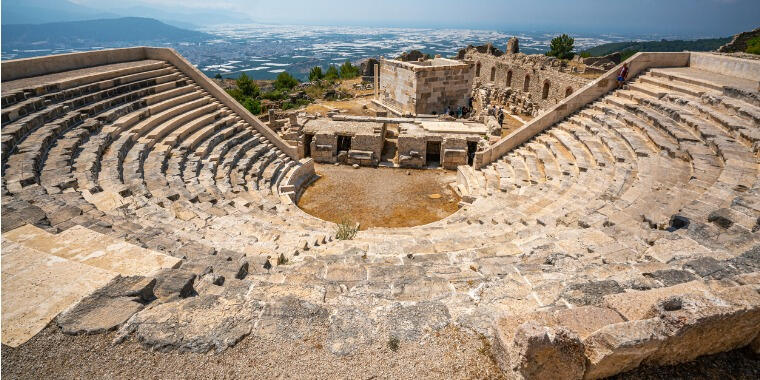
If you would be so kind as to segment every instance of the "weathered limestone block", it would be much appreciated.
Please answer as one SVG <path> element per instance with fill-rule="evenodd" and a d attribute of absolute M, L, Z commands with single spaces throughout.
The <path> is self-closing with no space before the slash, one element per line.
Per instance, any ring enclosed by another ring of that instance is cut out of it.
<path fill-rule="evenodd" d="M 584 342 L 588 364 L 587 378 L 601 378 L 632 369 L 641 364 L 657 366 L 688 362 L 700 356 L 726 351 L 753 344 L 760 332 L 760 296 L 755 285 L 726 288 L 719 292 L 719 297 L 709 293 L 696 282 L 661 289 L 655 289 L 644 292 L 629 292 L 631 307 L 620 307 L 624 302 L 624 294 L 605 297 L 605 304 L 615 307 L 630 321 L 606 326 L 590 335 Z"/>
<path fill-rule="evenodd" d="M 255 322 L 263 307 L 258 301 L 227 295 L 201 295 L 171 302 L 162 303 L 135 314 L 119 331 L 114 342 L 119 343 L 133 333 L 144 347 L 160 351 L 176 350 L 203 353 L 213 349 L 218 353 L 234 345 L 250 333 Z"/>
<path fill-rule="evenodd" d="M 467 165 L 468 161 L 467 151 L 463 149 L 444 149 L 443 154 L 442 162 L 442 166 L 446 169 L 455 170 L 457 166 L 462 165 Z"/>
<path fill-rule="evenodd" d="M 172 300 L 178 298 L 187 298 L 195 293 L 193 286 L 196 274 L 190 271 L 181 269 L 165 269 L 154 275 L 157 281 L 154 289 L 154 293 L 157 298 L 163 302 Z"/>
<path fill-rule="evenodd" d="M 111 281 L 108 285 L 82 300 L 74 306 L 60 314 L 55 321 L 65 334 L 95 334 L 115 329 L 124 323 L 133 315 L 144 308 L 144 304 L 155 299 L 153 289 L 156 283 L 155 279 L 139 276 L 122 277 L 118 276 Z"/>
<path fill-rule="evenodd" d="M 509 373 L 515 370 L 515 363 L 530 359 L 519 356 L 523 355 L 518 347 L 518 335 L 523 326 L 532 325 L 527 331 L 546 331 L 548 337 L 562 330 L 565 337 L 560 341 L 573 347 L 577 348 L 583 345 L 578 346 L 574 339 L 583 339 L 605 326 L 623 322 L 622 318 L 613 310 L 594 306 L 586 306 L 570 309 L 565 309 L 553 311 L 544 311 L 510 316 L 500 319 L 494 323 L 494 335 L 496 340 L 494 346 L 494 355 L 503 371 Z M 556 355 L 567 355 L 572 360 L 576 360 L 574 351 Z M 577 378 L 583 377 L 583 366 L 580 366 L 580 374 Z M 524 363 L 525 366 L 539 364 L 535 363 Z M 567 347 L 563 348 L 560 344 L 557 349 L 567 349 Z M 551 373 L 543 373 L 548 377 Z M 543 342 L 539 339 L 535 342 Z M 550 340 L 554 341 L 553 336 Z"/>
<path fill-rule="evenodd" d="M 699 356 L 712 354 L 746 346 L 752 342 L 760 331 L 760 303 L 748 308 L 727 303 L 723 300 L 695 295 L 673 296 L 657 304 L 658 316 L 668 328 L 668 338 L 658 351 L 652 354 L 644 363 L 654 365 L 666 365 L 691 361 Z"/>
<path fill-rule="evenodd" d="M 634 291 L 604 296 L 603 305 L 616 311 L 627 320 L 638 320 L 652 317 L 653 309 L 659 301 L 674 295 L 693 294 L 703 294 L 708 291 L 708 287 L 701 281 L 693 281 L 669 287 L 659 288 L 643 291 Z"/>
<path fill-rule="evenodd" d="M 533 322 L 528 322 L 521 325 L 514 336 L 513 353 L 510 365 L 510 375 L 516 379 L 582 379 L 585 371 L 585 359 L 583 355 L 583 344 L 576 334 L 562 327 L 552 328 L 539 325 Z"/>
<path fill-rule="evenodd" d="M 588 367 L 584 378 L 589 379 L 602 378 L 630 370 L 639 366 L 641 362 L 657 351 L 666 338 L 666 328 L 662 322 L 657 319 L 646 319 L 612 324 L 604 327 L 595 332 L 583 341 Z"/>

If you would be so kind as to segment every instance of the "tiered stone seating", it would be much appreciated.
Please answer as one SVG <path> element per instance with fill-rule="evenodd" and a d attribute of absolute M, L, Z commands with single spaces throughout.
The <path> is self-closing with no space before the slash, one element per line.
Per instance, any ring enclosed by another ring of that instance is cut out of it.
<path fill-rule="evenodd" d="M 88 68 L 88 75 L 49 74 L 32 83 L 26 79 L 3 87 L 3 168 L 3 232 L 33 224 L 62 239 L 88 228 L 111 242 L 123 241 L 182 259 L 179 267 L 144 277 L 167 283 L 182 282 L 175 292 L 160 290 L 155 296 L 156 306 L 140 311 L 126 323 L 72 328 L 69 316 L 59 322 L 66 331 L 120 327 L 120 338 L 135 334 L 145 346 L 199 351 L 222 350 L 248 334 L 278 333 L 259 326 L 272 326 L 292 317 L 280 310 L 299 310 L 307 321 L 340 330 L 341 326 L 423 326 L 434 331 L 452 322 L 494 338 L 503 357 L 518 327 L 503 321 L 531 318 L 542 321 L 579 310 L 617 316 L 581 334 L 577 342 L 602 338 L 594 334 L 616 324 L 652 319 L 626 312 L 617 297 L 640 291 L 648 309 L 667 296 L 684 296 L 686 289 L 696 289 L 709 300 L 757 314 L 760 302 L 741 301 L 725 295 L 728 288 L 741 291 L 758 286 L 758 235 L 760 216 L 757 137 L 760 115 L 756 89 L 741 79 L 689 67 L 648 70 L 623 89 L 609 93 L 480 170 L 461 166 L 457 188 L 463 196 L 460 210 L 443 220 L 417 227 L 360 231 L 353 241 L 334 241 L 334 228 L 281 201 L 280 186 L 301 165 L 221 99 L 215 98 L 202 81 L 166 62 L 149 60 Z M 329 334 L 325 347 L 342 356 L 357 348 L 341 340 L 341 333 Z M 615 374 L 624 367 L 600 367 L 602 355 L 588 360 L 592 374 Z M 161 332 L 159 326 L 181 316 L 187 324 Z M 196 320 L 184 317 L 195 311 L 205 316 Z M 91 297 L 86 302 L 100 305 L 101 299 Z M 665 334 L 663 342 L 678 336 Z"/>

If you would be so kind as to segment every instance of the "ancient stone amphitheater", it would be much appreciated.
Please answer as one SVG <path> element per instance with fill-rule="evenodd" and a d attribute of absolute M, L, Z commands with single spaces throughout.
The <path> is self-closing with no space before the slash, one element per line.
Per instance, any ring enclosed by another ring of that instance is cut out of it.
<path fill-rule="evenodd" d="M 450 325 L 482 335 L 492 343 L 492 355 L 507 376 L 519 378 L 601 378 L 645 365 L 655 366 L 686 362 L 700 356 L 748 346 L 760 351 L 760 182 L 758 172 L 760 109 L 760 62 L 704 53 L 640 53 L 629 59 L 634 78 L 624 89 L 614 90 L 616 71 L 603 75 L 488 149 L 477 153 L 475 164 L 458 168 L 459 186 L 466 201 L 458 212 L 438 222 L 418 227 L 361 231 L 354 240 L 336 240 L 334 225 L 306 215 L 292 202 L 315 173 L 312 165 L 174 51 L 157 48 L 129 48 L 2 62 L 2 342 L 19 347 L 51 322 L 67 334 L 92 334 L 117 330 L 115 343 L 134 338 L 146 348 L 163 351 L 221 352 L 251 335 L 294 340 L 315 339 L 333 355 L 344 356 L 374 342 L 413 343 Z"/>

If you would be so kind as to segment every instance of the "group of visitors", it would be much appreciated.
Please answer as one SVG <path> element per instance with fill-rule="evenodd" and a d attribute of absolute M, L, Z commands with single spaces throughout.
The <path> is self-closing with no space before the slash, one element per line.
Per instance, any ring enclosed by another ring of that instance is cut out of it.
<path fill-rule="evenodd" d="M 490 116 L 494 116 L 497 118 L 499 125 L 503 125 L 505 114 L 503 107 L 499 106 L 493 106 L 489 104 L 487 107 L 487 115 Z"/>
<path fill-rule="evenodd" d="M 455 110 L 451 108 L 448 104 L 443 114 L 451 116 L 459 119 L 460 118 L 467 118 L 471 112 L 471 107 L 465 106 L 460 106 L 455 109 Z"/>

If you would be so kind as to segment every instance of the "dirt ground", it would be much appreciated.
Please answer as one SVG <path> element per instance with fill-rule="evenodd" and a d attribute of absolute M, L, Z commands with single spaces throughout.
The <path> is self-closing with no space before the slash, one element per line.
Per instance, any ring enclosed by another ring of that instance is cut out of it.
<path fill-rule="evenodd" d="M 390 349 L 388 342 L 377 341 L 352 355 L 336 356 L 318 343 L 310 341 L 264 339 L 255 335 L 248 336 L 235 346 L 219 354 L 211 352 L 206 354 L 171 352 L 150 352 L 133 339 L 118 345 L 111 345 L 115 333 L 73 336 L 62 334 L 57 326 L 51 325 L 17 349 L 2 345 L 2 379 L 69 379 L 73 378 L 96 379 L 242 379 L 418 379 L 425 378 L 448 379 L 497 379 L 503 376 L 491 357 L 487 341 L 450 326 L 417 342 L 401 343 L 395 351 Z"/>
<path fill-rule="evenodd" d="M 521 121 L 516 119 L 508 114 L 505 114 L 504 121 L 502 125 L 502 130 L 501 137 L 504 137 L 515 130 L 524 125 Z"/>
<path fill-rule="evenodd" d="M 302 378 L 319 379 L 505 379 L 490 353 L 491 348 L 487 340 L 450 326 L 418 342 L 401 344 L 396 351 L 390 349 L 388 342 L 377 341 L 355 354 L 337 357 L 320 345 L 309 341 L 276 341 L 263 339 L 254 335 L 248 336 L 235 346 L 219 354 L 213 353 L 202 354 L 173 352 L 150 352 L 133 339 L 117 345 L 111 345 L 115 333 L 73 336 L 63 334 L 56 326 L 50 325 L 28 342 L 14 349 L 2 344 L 2 377 L 6 379 L 62 379 L 83 378 L 132 379 L 136 378 L 167 379 L 253 378 L 278 379 Z M 725 353 L 701 357 L 693 362 L 656 368 L 641 367 L 613 378 L 622 379 L 760 379 L 760 356 L 745 348 Z"/>
<path fill-rule="evenodd" d="M 334 165 L 316 164 L 316 173 L 322 177 L 305 191 L 299 202 L 299 207 L 308 213 L 322 219 L 338 223 L 344 220 L 360 223 L 360 229 L 375 227 L 405 227 L 426 224 L 443 218 L 457 211 L 459 198 L 447 184 L 456 181 L 456 172 L 436 169 L 423 170 L 390 168 L 363 168 L 355 169 L 347 165 Z"/>
<path fill-rule="evenodd" d="M 307 106 L 304 110 L 309 113 L 314 114 L 318 112 L 324 115 L 329 111 L 336 109 L 344 111 L 344 114 L 348 115 L 365 116 L 374 116 L 375 114 L 371 106 L 371 99 L 366 97 L 343 100 L 330 101 L 324 100 L 319 100 Z"/>

